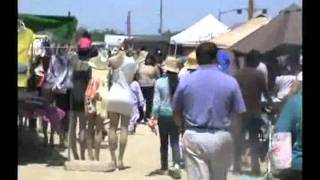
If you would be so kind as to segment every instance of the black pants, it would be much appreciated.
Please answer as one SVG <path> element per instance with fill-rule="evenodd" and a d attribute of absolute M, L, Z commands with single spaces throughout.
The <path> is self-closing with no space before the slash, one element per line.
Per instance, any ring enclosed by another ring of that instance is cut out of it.
<path fill-rule="evenodd" d="M 179 144 L 179 133 L 178 128 L 175 124 L 172 118 L 164 117 L 159 117 L 158 126 L 159 124 L 160 143 L 161 143 L 160 147 L 161 159 L 161 169 L 165 170 L 168 169 L 168 144 L 169 138 L 170 136 L 170 141 L 172 152 L 172 158 L 174 163 L 180 165 L 181 161 L 180 149 Z"/>
<path fill-rule="evenodd" d="M 152 108 L 153 101 L 154 91 L 154 87 L 141 87 L 143 96 L 146 101 L 146 111 L 144 117 L 144 121 L 147 122 L 147 121 L 150 117 Z"/>
<path fill-rule="evenodd" d="M 235 130 L 239 133 L 234 134 L 234 147 L 235 145 L 234 152 L 234 170 L 237 171 L 241 171 L 241 156 L 243 151 L 246 147 L 245 146 L 245 135 L 248 130 L 249 134 L 249 143 L 251 162 L 251 167 L 252 171 L 257 172 L 261 171 L 260 170 L 259 157 L 260 154 L 259 149 L 259 130 L 261 126 L 262 122 L 261 118 L 258 118 L 254 116 L 250 115 L 245 115 L 243 119 L 241 119 L 241 121 L 236 128 L 240 128 L 239 130 Z"/>
<path fill-rule="evenodd" d="M 295 170 L 289 169 L 285 170 L 283 170 L 280 174 L 280 179 L 283 180 L 302 180 L 302 171 Z"/>
<path fill-rule="evenodd" d="M 65 94 L 54 94 L 54 97 L 56 102 L 56 106 L 64 111 L 65 111 L 65 115 L 63 119 L 62 120 L 62 124 L 63 132 L 66 133 L 68 132 L 69 120 L 70 103 L 69 101 L 70 99 L 70 91 L 66 91 L 68 92 Z"/>

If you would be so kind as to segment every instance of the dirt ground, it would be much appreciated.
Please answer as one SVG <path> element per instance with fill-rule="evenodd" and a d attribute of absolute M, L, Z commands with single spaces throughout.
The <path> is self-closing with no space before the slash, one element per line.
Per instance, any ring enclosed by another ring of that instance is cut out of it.
<path fill-rule="evenodd" d="M 121 171 L 118 170 L 110 173 L 84 172 L 70 171 L 65 171 L 63 165 L 67 158 L 67 149 L 61 150 L 57 148 L 44 148 L 42 144 L 42 139 L 35 135 L 30 135 L 26 132 L 20 132 L 21 141 L 19 141 L 19 146 L 18 180 L 68 180 L 72 179 L 77 180 L 88 180 L 92 179 L 97 180 L 115 179 L 132 180 L 150 180 L 154 179 L 161 180 L 168 180 L 173 178 L 167 175 L 159 175 L 149 176 L 150 173 L 160 167 L 160 155 L 159 151 L 160 145 L 159 137 L 152 133 L 149 128 L 141 124 L 137 129 L 137 134 L 129 136 L 124 160 L 125 166 L 129 166 L 129 168 Z M 107 142 L 103 142 L 103 147 L 100 154 L 101 160 L 107 163 L 110 158 Z M 227 180 L 256 179 L 262 178 L 245 176 L 239 177 L 233 176 L 230 172 Z M 186 174 L 183 170 L 182 180 L 187 180 Z M 55 139 L 55 144 L 59 143 L 57 136 Z M 169 163 L 171 158 L 171 152 L 169 158 Z"/>

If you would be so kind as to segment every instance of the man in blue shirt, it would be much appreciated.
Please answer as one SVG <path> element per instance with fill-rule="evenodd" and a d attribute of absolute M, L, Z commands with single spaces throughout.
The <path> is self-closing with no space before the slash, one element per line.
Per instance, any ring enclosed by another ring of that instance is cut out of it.
<path fill-rule="evenodd" d="M 220 71 L 217 66 L 217 48 L 215 44 L 210 42 L 199 45 L 196 51 L 197 60 L 199 65 L 198 70 L 182 78 L 175 93 L 173 101 L 174 117 L 176 124 L 181 127 L 184 124 L 185 131 L 182 142 L 186 163 L 186 171 L 190 180 L 209 180 L 214 179 L 223 180 L 227 180 L 227 171 L 231 164 L 233 151 L 232 137 L 228 130 L 231 124 L 230 116 L 233 114 L 239 114 L 246 111 L 245 105 L 242 96 L 238 83 L 234 78 Z"/>

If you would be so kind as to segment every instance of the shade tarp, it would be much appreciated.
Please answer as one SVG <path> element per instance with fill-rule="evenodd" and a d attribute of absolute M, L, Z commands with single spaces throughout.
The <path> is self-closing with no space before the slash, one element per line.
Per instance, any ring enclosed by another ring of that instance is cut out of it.
<path fill-rule="evenodd" d="M 302 9 L 297 6 L 293 5 L 288 8 L 282 11 L 267 24 L 245 38 L 241 40 L 232 46 L 231 49 L 241 53 L 247 53 L 253 49 L 257 50 L 261 53 L 267 53 L 275 50 L 281 48 L 281 51 L 285 50 L 291 47 L 296 46 L 298 47 L 302 45 Z"/>
<path fill-rule="evenodd" d="M 175 35 L 170 38 L 170 43 L 173 44 L 179 44 L 189 46 L 195 46 L 199 44 L 204 41 L 207 41 L 219 35 L 228 31 L 228 27 L 216 19 L 213 15 L 209 14 L 193 25 L 181 32 Z"/>
<path fill-rule="evenodd" d="M 211 41 L 217 44 L 218 47 L 223 48 L 228 48 L 230 47 L 242 39 L 254 32 L 258 29 L 267 24 L 270 20 L 266 17 L 259 17 L 251 19 L 247 22 L 240 25 L 236 27 L 230 31 L 223 34 L 217 37 L 212 39 Z"/>
<path fill-rule="evenodd" d="M 69 42 L 73 39 L 77 29 L 77 26 L 78 22 L 76 18 L 71 16 L 53 16 L 39 15 L 23 14 L 19 14 L 17 18 L 21 20 L 24 22 L 25 26 L 29 28 L 34 32 L 38 34 L 44 34 L 49 36 L 54 42 L 65 43 Z"/>

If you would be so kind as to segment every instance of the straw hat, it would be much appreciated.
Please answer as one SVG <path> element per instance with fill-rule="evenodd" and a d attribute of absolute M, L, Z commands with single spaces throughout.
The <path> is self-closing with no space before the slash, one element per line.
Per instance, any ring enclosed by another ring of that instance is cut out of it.
<path fill-rule="evenodd" d="M 169 56 L 168 56 L 164 62 L 164 69 L 167 71 L 178 73 L 179 73 L 178 61 L 175 57 Z"/>
<path fill-rule="evenodd" d="M 109 58 L 108 59 L 110 63 L 110 66 L 114 68 L 115 69 L 119 68 L 122 64 L 126 56 L 124 51 L 119 51 L 119 53 L 118 54 L 113 56 Z"/>
<path fill-rule="evenodd" d="M 108 69 L 108 63 L 107 58 L 100 54 L 98 56 L 94 57 L 93 57 L 88 61 L 88 65 L 93 68 L 99 70 L 104 70 Z"/>
<path fill-rule="evenodd" d="M 190 53 L 187 58 L 187 62 L 184 63 L 184 66 L 188 69 L 197 69 L 198 65 L 196 58 L 196 54 L 195 51 L 194 51 Z"/>

